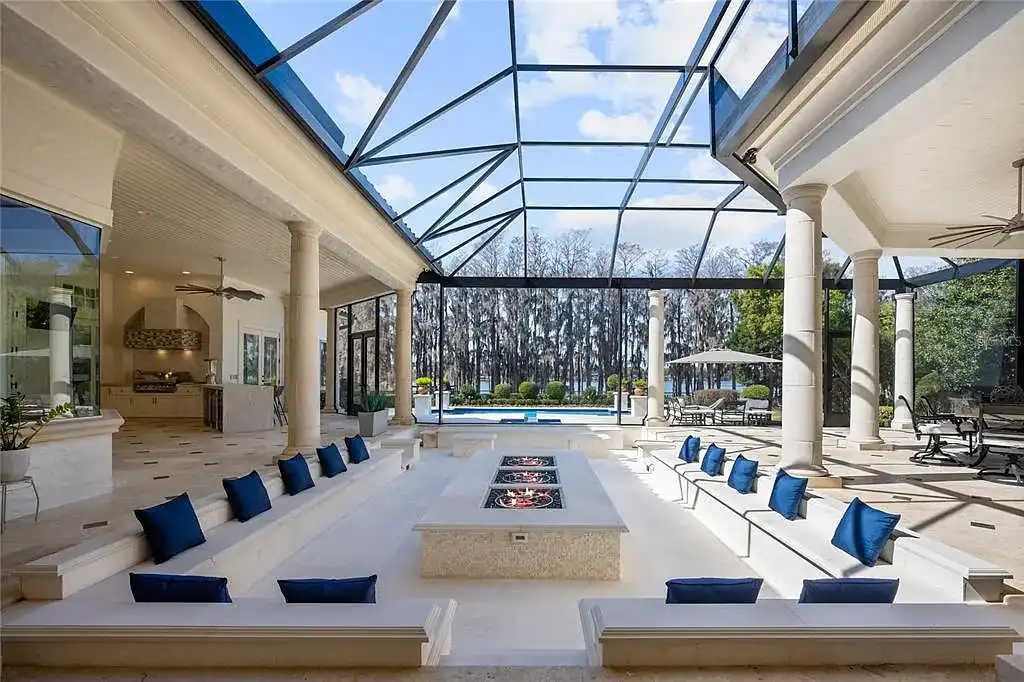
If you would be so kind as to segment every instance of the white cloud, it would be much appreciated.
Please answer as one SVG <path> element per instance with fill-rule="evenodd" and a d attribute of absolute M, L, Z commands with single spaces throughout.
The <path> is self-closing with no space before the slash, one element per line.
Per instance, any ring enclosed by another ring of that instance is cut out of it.
<path fill-rule="evenodd" d="M 394 174 L 387 174 L 378 182 L 374 183 L 379 192 L 390 202 L 397 202 L 405 200 L 411 200 L 417 197 L 417 193 L 414 187 L 407 179 L 400 175 Z"/>
<path fill-rule="evenodd" d="M 340 114 L 348 121 L 357 124 L 364 125 L 370 122 L 386 95 L 385 91 L 373 83 L 364 76 L 357 74 L 348 74 L 341 72 L 336 72 L 334 76 L 342 98 L 336 107 Z"/>
<path fill-rule="evenodd" d="M 466 207 L 472 206 L 490 197 L 498 191 L 498 188 L 488 182 L 485 181 L 472 191 L 462 205 Z"/>
<path fill-rule="evenodd" d="M 649 118 L 639 113 L 616 115 L 608 115 L 598 110 L 588 110 L 581 117 L 577 123 L 578 130 L 584 137 L 589 139 L 611 141 L 615 140 L 638 141 L 646 140 L 650 138 L 655 122 Z"/>

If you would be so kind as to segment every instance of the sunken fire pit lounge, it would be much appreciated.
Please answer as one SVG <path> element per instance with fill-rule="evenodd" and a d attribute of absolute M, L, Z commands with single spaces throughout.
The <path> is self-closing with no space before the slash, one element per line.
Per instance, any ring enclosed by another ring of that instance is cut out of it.
<path fill-rule="evenodd" d="M 620 580 L 620 555 L 621 535 L 629 531 L 582 452 L 559 451 L 542 456 L 497 450 L 477 453 L 412 529 L 421 533 L 421 577 Z"/>

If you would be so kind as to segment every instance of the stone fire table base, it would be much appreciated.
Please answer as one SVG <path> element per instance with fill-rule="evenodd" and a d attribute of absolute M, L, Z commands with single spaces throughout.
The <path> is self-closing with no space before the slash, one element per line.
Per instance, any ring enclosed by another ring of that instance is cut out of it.
<path fill-rule="evenodd" d="M 433 530 L 421 532 L 421 576 L 428 578 L 496 578 L 598 580 L 619 580 L 621 576 L 621 531 L 574 530 L 547 530 L 522 532 L 473 530 Z M 513 541 L 513 536 L 526 536 L 525 541 Z"/>

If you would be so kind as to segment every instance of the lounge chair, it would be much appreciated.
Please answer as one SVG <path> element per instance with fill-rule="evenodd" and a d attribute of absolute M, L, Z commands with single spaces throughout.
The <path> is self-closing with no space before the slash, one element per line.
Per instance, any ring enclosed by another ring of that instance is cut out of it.
<path fill-rule="evenodd" d="M 747 423 L 751 425 L 771 425 L 772 413 L 769 400 L 763 399 L 747 399 L 745 412 Z"/>
<path fill-rule="evenodd" d="M 726 403 L 723 400 L 723 404 L 718 412 L 718 419 L 721 424 L 726 425 L 745 425 L 746 421 L 746 401 L 738 401 Z"/>
<path fill-rule="evenodd" d="M 947 438 L 964 438 L 965 434 L 961 429 L 961 421 L 952 415 L 940 415 L 936 413 L 929 415 L 920 414 L 913 409 L 905 396 L 901 395 L 896 399 L 903 402 L 909 412 L 916 439 L 928 438 L 925 448 L 910 457 L 910 461 L 920 463 L 935 459 L 941 459 L 953 464 L 964 465 L 957 457 L 941 449 L 948 444 Z"/>

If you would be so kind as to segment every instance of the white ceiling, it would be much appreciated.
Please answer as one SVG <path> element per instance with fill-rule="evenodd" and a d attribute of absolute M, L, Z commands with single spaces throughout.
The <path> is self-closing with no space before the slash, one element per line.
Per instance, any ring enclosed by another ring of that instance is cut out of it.
<path fill-rule="evenodd" d="M 928 87 L 942 91 L 944 107 L 920 110 L 916 124 L 899 141 L 875 157 L 874 163 L 859 168 L 858 176 L 888 224 L 942 225 L 983 223 L 982 213 L 1008 217 L 1016 213 L 1017 175 L 1010 162 L 1024 156 L 1024 12 L 1021 12 L 943 71 Z"/>
<path fill-rule="evenodd" d="M 283 224 L 169 155 L 136 138 L 126 135 L 117 167 L 112 195 L 113 231 L 105 256 L 113 260 L 116 273 L 130 270 L 141 276 L 186 278 L 181 273 L 189 270 L 191 278 L 214 277 L 220 271 L 216 256 L 225 257 L 225 275 L 271 292 L 284 293 L 289 287 L 290 234 Z M 365 276 L 361 272 L 321 245 L 320 254 L 320 289 L 325 290 Z"/>

